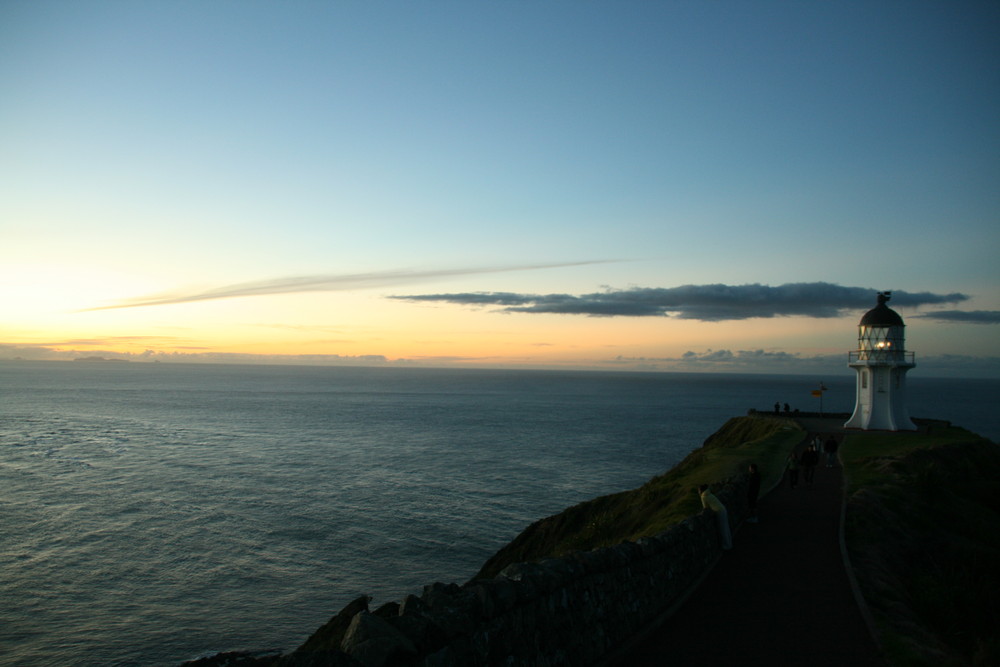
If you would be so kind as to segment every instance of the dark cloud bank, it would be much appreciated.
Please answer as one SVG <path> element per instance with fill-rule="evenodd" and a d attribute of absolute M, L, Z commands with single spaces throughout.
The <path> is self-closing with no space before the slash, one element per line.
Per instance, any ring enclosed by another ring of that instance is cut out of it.
<path fill-rule="evenodd" d="M 559 294 L 520 294 L 507 292 L 398 295 L 389 298 L 417 302 L 442 302 L 472 306 L 492 306 L 503 312 L 568 314 L 604 317 L 623 316 L 632 317 L 665 316 L 704 321 L 717 321 L 796 316 L 819 318 L 834 318 L 852 311 L 873 307 L 877 290 L 872 288 L 846 287 L 823 282 L 793 283 L 775 286 L 757 284 L 737 285 L 687 285 L 670 288 L 638 288 L 605 291 L 581 295 Z M 966 294 L 892 291 L 891 306 L 912 308 L 962 302 L 970 299 Z M 996 311 L 973 311 L 963 320 L 961 311 L 942 311 L 923 315 L 953 321 L 982 322 L 997 322 Z"/>
<path fill-rule="evenodd" d="M 505 292 L 444 293 L 388 296 L 396 300 L 415 302 L 441 302 L 477 307 L 491 307 L 506 313 L 539 313 L 615 317 L 670 317 L 711 322 L 789 316 L 831 318 L 874 306 L 875 288 L 847 287 L 823 282 L 771 285 L 756 284 L 734 285 L 714 284 L 656 288 L 609 289 L 587 294 L 532 294 Z M 97 310 L 158 306 L 232 298 L 310 292 L 352 290 L 407 285 L 433 280 L 492 273 L 516 272 L 611 263 L 618 260 L 590 260 L 575 262 L 451 269 L 382 271 L 356 274 L 332 274 L 290 277 L 229 285 L 203 290 L 144 296 L 90 309 Z M 962 293 L 939 294 L 896 290 L 892 294 L 893 307 L 914 308 L 964 302 L 970 298 Z M 1000 323 L 1000 311 L 941 310 L 923 313 L 917 316 L 945 321 L 969 323 Z"/>

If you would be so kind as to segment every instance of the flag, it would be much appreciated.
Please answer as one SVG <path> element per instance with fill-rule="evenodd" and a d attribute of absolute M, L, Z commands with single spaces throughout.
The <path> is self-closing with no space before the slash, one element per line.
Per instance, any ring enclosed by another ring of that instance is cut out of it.
<path fill-rule="evenodd" d="M 822 390 L 812 390 L 811 395 L 814 397 L 822 397 Z"/>

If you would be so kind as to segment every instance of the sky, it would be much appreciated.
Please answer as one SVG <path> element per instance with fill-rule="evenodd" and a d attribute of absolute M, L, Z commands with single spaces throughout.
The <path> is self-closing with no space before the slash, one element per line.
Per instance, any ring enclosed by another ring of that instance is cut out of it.
<path fill-rule="evenodd" d="M 906 323 L 907 349 L 916 352 L 916 374 L 1000 377 L 1000 7 L 996 2 L 490 1 L 5 1 L 0 9 L 0 358 L 63 359 L 93 356 L 134 360 L 848 374 L 847 353 L 857 346 L 857 323 L 884 289 Z"/>

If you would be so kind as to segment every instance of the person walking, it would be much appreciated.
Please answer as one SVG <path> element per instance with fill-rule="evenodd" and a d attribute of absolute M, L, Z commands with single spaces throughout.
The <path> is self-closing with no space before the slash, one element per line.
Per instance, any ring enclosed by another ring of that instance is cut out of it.
<path fill-rule="evenodd" d="M 711 509 L 716 514 L 721 544 L 723 550 L 728 550 L 732 549 L 732 537 L 728 517 L 728 513 L 725 507 L 715 495 L 710 492 L 708 484 L 702 484 L 699 488 L 699 493 L 703 508 Z"/>
<path fill-rule="evenodd" d="M 803 453 L 800 460 L 803 470 L 805 482 L 810 486 L 813 482 L 816 467 L 819 462 L 819 454 L 814 445 L 809 445 Z"/>
<path fill-rule="evenodd" d="M 838 448 L 839 444 L 835 438 L 831 435 L 824 444 L 824 451 L 827 456 L 827 460 L 826 467 L 831 468 L 836 465 Z"/>
<path fill-rule="evenodd" d="M 791 490 L 797 487 L 799 479 L 799 462 L 797 454 L 793 451 L 788 457 L 786 463 L 786 470 Z"/>
<path fill-rule="evenodd" d="M 747 501 L 749 516 L 747 520 L 750 523 L 758 523 L 757 505 L 761 482 L 761 476 L 756 463 L 749 463 L 749 476 L 747 490 Z"/>

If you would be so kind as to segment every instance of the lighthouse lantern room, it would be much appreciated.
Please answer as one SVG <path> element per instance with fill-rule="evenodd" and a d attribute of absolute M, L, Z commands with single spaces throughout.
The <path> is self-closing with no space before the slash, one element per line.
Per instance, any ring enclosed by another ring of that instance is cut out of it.
<path fill-rule="evenodd" d="M 845 428 L 896 431 L 917 429 L 908 416 L 905 398 L 905 373 L 915 366 L 913 352 L 905 352 L 904 325 L 902 318 L 885 304 L 891 297 L 891 292 L 879 292 L 877 296 L 877 306 L 866 313 L 859 322 L 857 350 L 849 353 L 849 366 L 857 371 L 856 405 L 852 417 L 844 424 Z"/>

